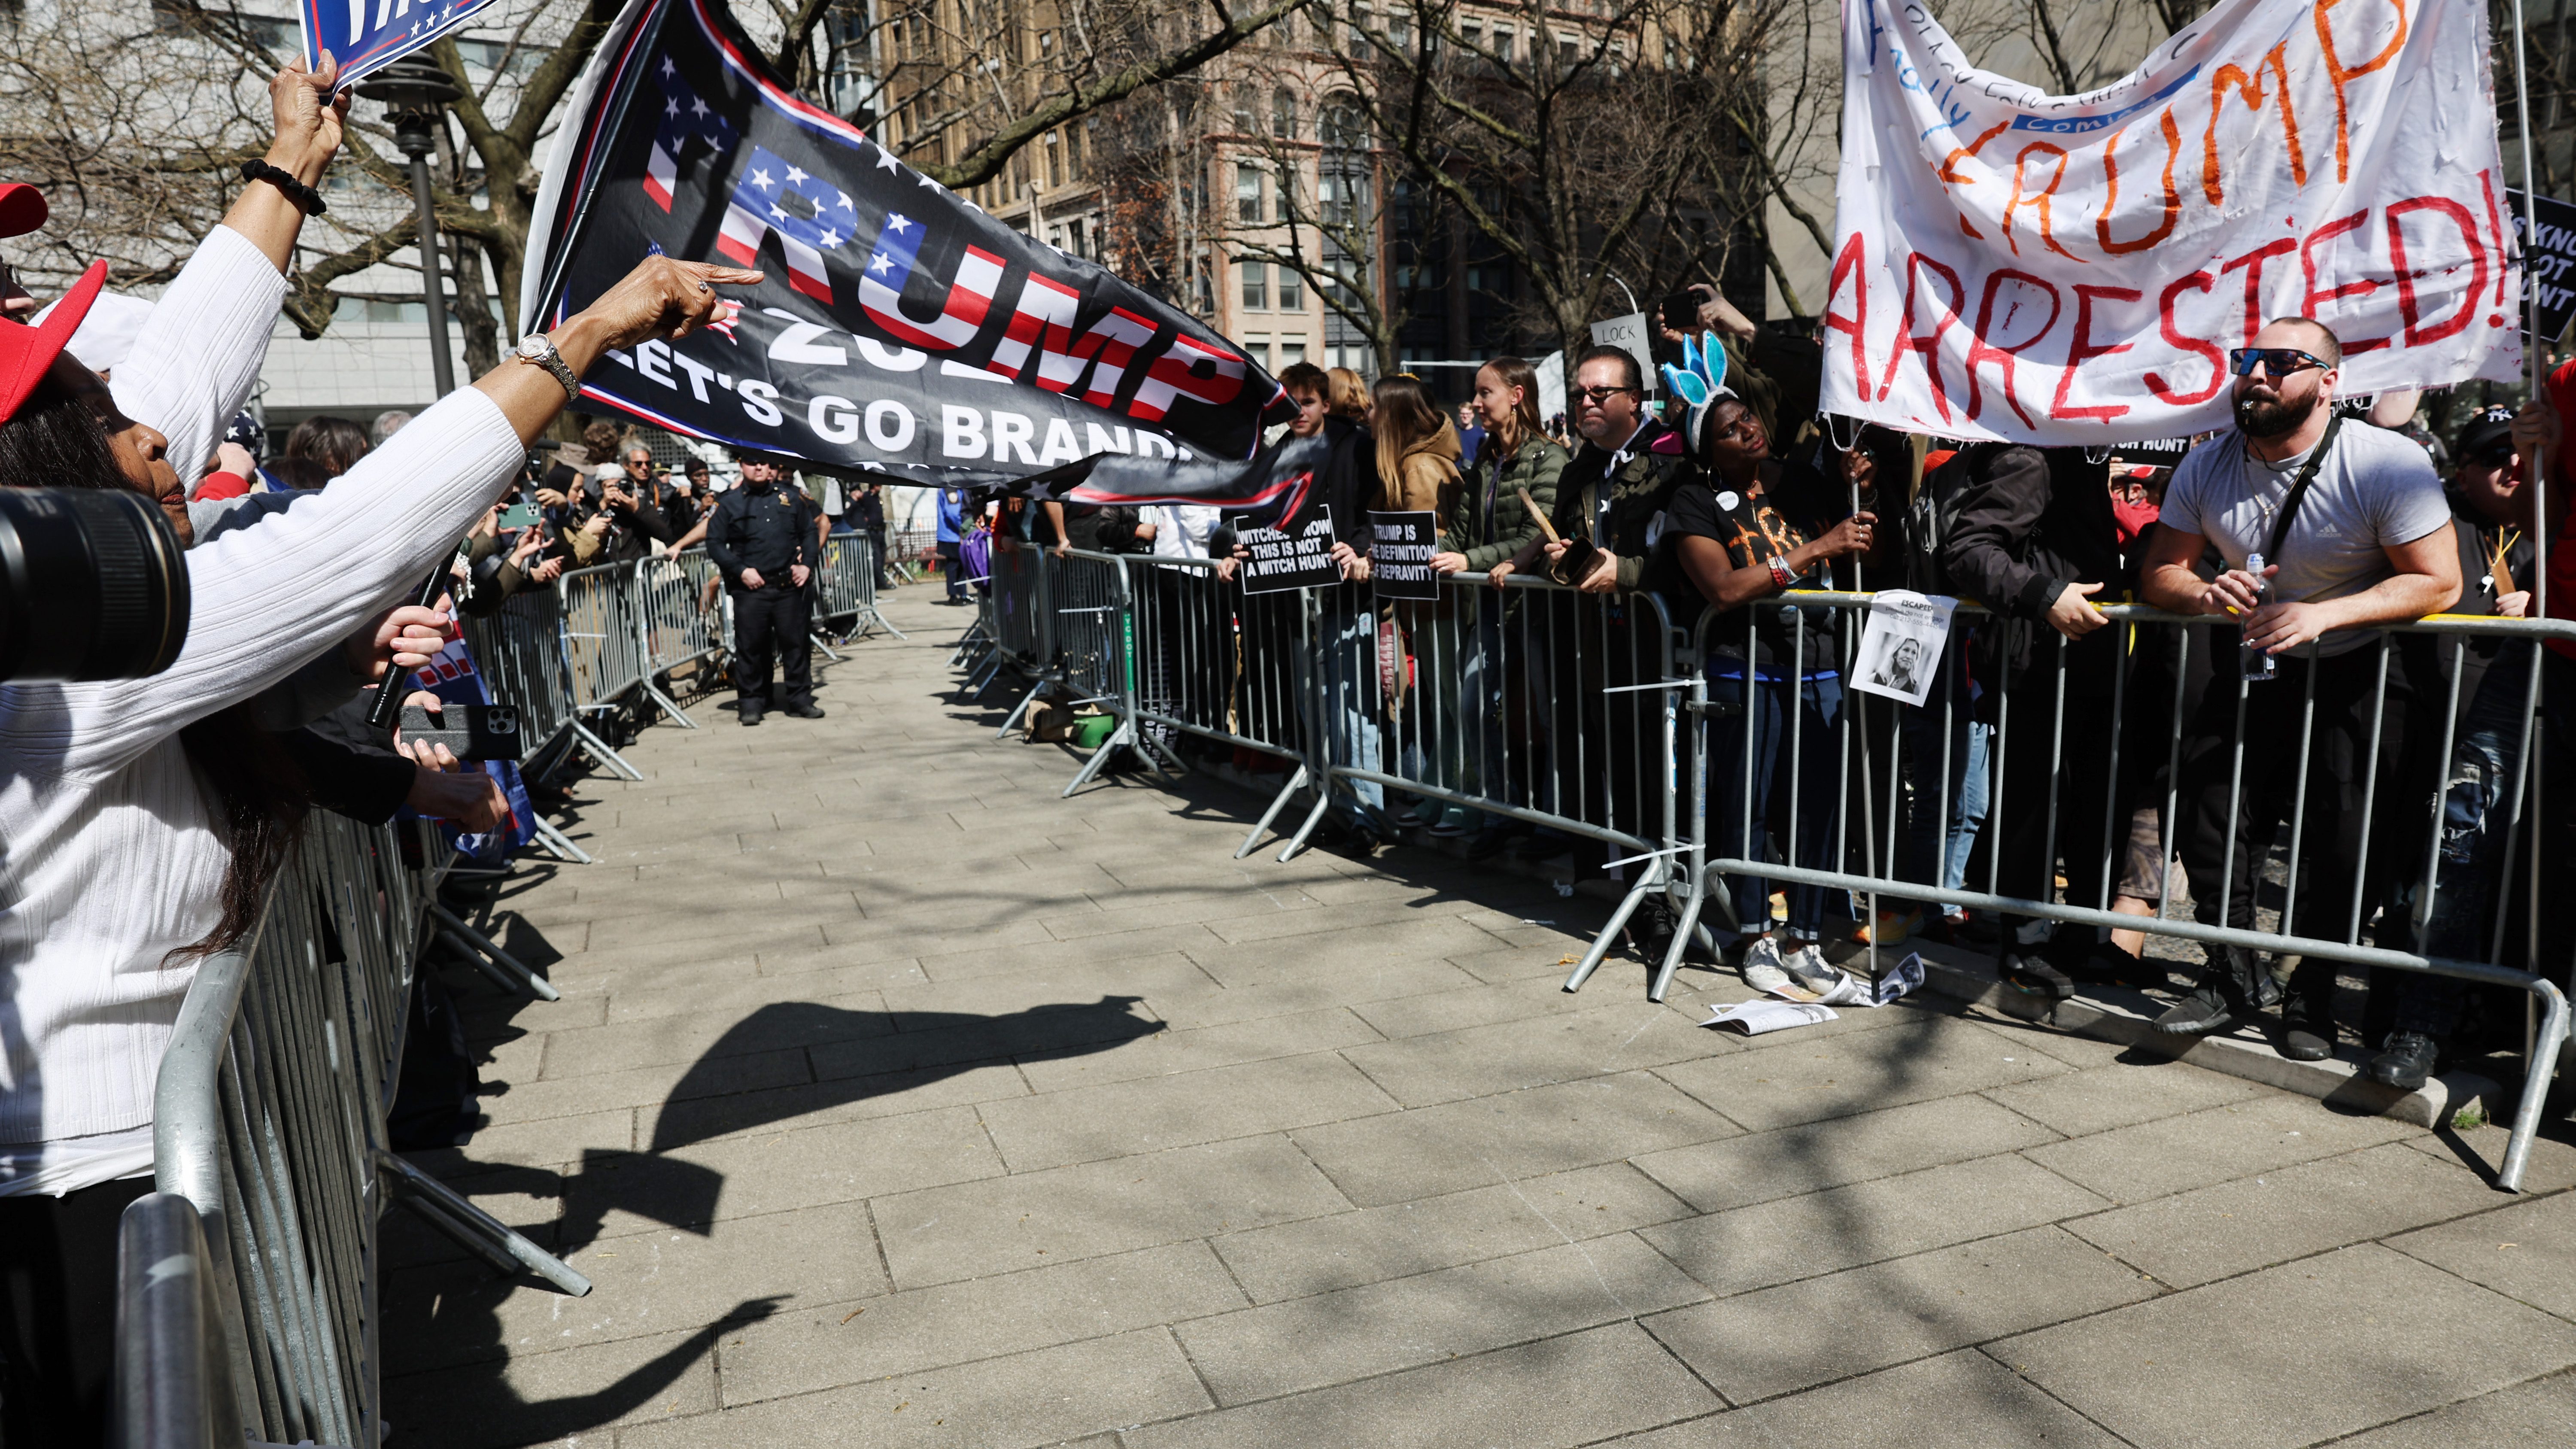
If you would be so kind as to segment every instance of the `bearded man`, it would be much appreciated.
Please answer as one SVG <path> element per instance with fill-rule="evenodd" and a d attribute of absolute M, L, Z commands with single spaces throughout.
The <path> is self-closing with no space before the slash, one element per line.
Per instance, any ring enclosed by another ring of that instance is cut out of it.
<path fill-rule="evenodd" d="M 2392 669 L 2381 714 L 2379 638 L 2368 626 L 2411 620 L 2450 607 L 2462 589 L 2457 545 L 2441 483 L 2423 449 L 2396 433 L 2333 419 L 2342 348 L 2331 330 L 2304 316 L 2272 320 L 2231 358 L 2236 428 L 2195 447 L 2175 473 L 2140 580 L 2147 603 L 2179 614 L 2220 615 L 2237 621 L 2242 643 L 2218 630 L 2220 673 L 2186 730 L 2179 783 L 2180 847 L 2198 922 L 2251 930 L 2264 858 L 2304 781 L 2303 858 L 2293 863 L 2298 890 L 2283 933 L 2348 942 L 2367 923 L 2360 866 L 2375 721 L 2404 715 L 2402 675 Z M 2205 946 L 2206 964 L 2194 992 L 2153 1024 L 2167 1034 L 2209 1033 L 2250 1017 L 2280 997 L 2281 984 L 2250 949 Z M 2332 1054 L 2336 962 L 2309 954 L 2290 977 L 2281 1022 L 2283 1055 L 2313 1061 Z M 2207 580 L 2193 566 L 2214 545 L 2227 567 Z M 2303 712 L 2312 697 L 2315 715 L 2302 761 Z"/>

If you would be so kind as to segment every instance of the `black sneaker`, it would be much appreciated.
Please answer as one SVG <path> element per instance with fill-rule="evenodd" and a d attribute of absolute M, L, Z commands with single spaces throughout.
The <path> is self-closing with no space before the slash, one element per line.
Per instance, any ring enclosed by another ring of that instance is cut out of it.
<path fill-rule="evenodd" d="M 1998 973 L 2004 983 L 2026 994 L 2060 1000 L 2071 998 L 2075 991 L 2075 981 L 2041 957 L 2036 946 L 2004 954 Z"/>
<path fill-rule="evenodd" d="M 762 723 L 765 711 L 763 706 L 752 702 L 745 702 L 739 708 L 739 723 L 745 726 L 756 726 Z"/>
<path fill-rule="evenodd" d="M 2437 1066 L 2438 1046 L 2433 1038 L 2420 1032 L 2397 1030 L 2386 1038 L 2383 1051 L 2368 1064 L 2367 1072 L 2371 1079 L 2384 1085 L 2406 1091 L 2422 1090 Z"/>
<path fill-rule="evenodd" d="M 2180 1002 L 2157 1017 L 2150 1025 L 2158 1033 L 2174 1035 L 2200 1035 L 2224 1029 L 2235 1020 L 2236 1011 L 2214 983 L 2205 981 L 2198 985 Z"/>
<path fill-rule="evenodd" d="M 2332 1055 L 2335 1034 L 2330 1010 L 2302 999 L 2293 998 L 2283 1005 L 2280 1053 L 2286 1059 L 2305 1062 L 2325 1060 Z"/>
<path fill-rule="evenodd" d="M 784 712 L 791 717 L 803 719 L 819 719 L 825 717 L 825 710 L 810 702 L 788 705 Z"/>

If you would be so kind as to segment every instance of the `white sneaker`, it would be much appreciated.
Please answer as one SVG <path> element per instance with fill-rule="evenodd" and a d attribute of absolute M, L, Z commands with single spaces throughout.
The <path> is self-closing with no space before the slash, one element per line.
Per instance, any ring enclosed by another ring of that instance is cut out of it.
<path fill-rule="evenodd" d="M 1747 985 L 1758 992 L 1771 993 L 1790 983 L 1791 977 L 1784 964 L 1776 939 L 1767 934 L 1754 939 L 1743 951 L 1741 970 L 1742 978 Z"/>
<path fill-rule="evenodd" d="M 1807 942 L 1779 959 L 1780 966 L 1789 976 L 1806 989 L 1820 993 L 1830 992 L 1845 980 L 1842 972 L 1825 961 L 1817 942 Z"/>

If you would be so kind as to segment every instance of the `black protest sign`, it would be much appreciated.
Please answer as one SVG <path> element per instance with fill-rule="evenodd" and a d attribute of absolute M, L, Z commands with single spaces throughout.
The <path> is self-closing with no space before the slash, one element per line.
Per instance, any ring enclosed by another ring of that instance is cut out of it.
<path fill-rule="evenodd" d="M 589 398 L 675 432 L 939 487 L 1080 471 L 1093 459 L 1250 461 L 1266 416 L 1294 413 L 1274 379 L 1204 323 L 1097 266 L 1012 229 L 912 167 L 856 126 L 797 97 L 716 0 L 631 0 L 604 34 L 573 94 L 534 210 L 520 307 L 523 331 L 541 331 L 591 302 L 651 253 L 762 268 L 765 282 L 723 288 L 740 316 L 676 342 L 654 340 L 611 353 L 583 379 Z"/>
<path fill-rule="evenodd" d="M 1437 514 L 1429 511 L 1372 512 L 1371 578 L 1374 596 L 1383 599 L 1429 600 L 1439 597 L 1439 579 L 1429 564 L 1438 544 Z"/>
<path fill-rule="evenodd" d="M 1248 526 L 1248 519 L 1235 519 L 1237 543 L 1251 553 L 1243 562 L 1239 573 L 1246 593 L 1279 592 L 1338 583 L 1341 574 L 1330 555 L 1335 540 L 1328 508 L 1317 507 L 1312 518 L 1293 534 L 1270 528 Z"/>
<path fill-rule="evenodd" d="M 2537 326 L 2535 335 L 2544 340 L 2560 337 L 2576 314 L 2576 205 L 2549 197 L 2534 197 L 2537 243 L 2526 240 L 2523 250 L 2526 269 L 2526 285 L 2533 300 Z M 2506 196 L 2517 238 L 2523 237 L 2525 227 L 2525 194 L 2508 189 Z"/>

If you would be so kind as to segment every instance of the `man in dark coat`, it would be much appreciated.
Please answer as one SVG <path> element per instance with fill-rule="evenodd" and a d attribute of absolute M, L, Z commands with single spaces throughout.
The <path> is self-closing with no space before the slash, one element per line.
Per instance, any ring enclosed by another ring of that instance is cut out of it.
<path fill-rule="evenodd" d="M 2070 903 L 2104 910 L 2105 811 L 2112 763 L 2108 740 L 2095 737 L 2125 662 L 2122 633 L 2097 611 L 2092 597 L 2123 575 L 2120 543 L 2103 464 L 2087 460 L 2085 449 L 1982 443 L 1964 449 L 1946 465 L 1941 487 L 1962 489 L 1956 522 L 1941 549 L 1952 587 L 1992 611 L 1977 622 L 1970 667 L 1983 688 L 1978 716 L 1999 726 L 2001 792 L 1987 803 L 2000 896 L 2050 902 L 2056 863 L 2063 858 Z M 2060 1000 L 2074 993 L 2071 977 L 2040 954 L 2055 932 L 2047 920 L 2006 915 L 1999 944 L 2001 976 L 2018 989 Z M 2092 958 L 2092 929 L 2068 953 L 2078 963 Z"/>

